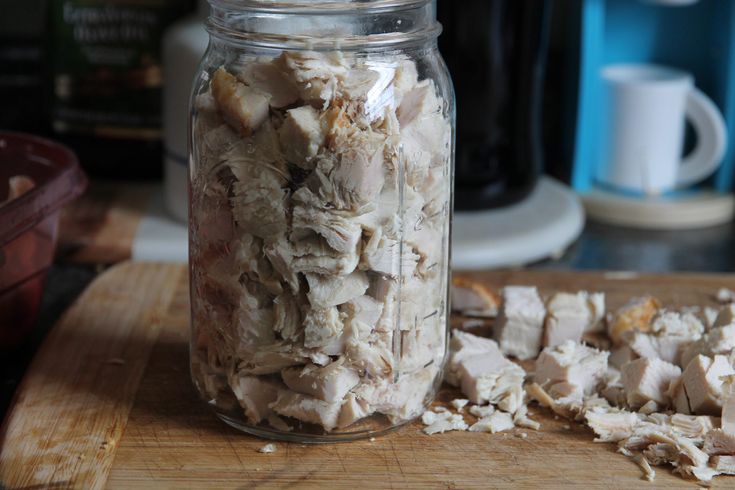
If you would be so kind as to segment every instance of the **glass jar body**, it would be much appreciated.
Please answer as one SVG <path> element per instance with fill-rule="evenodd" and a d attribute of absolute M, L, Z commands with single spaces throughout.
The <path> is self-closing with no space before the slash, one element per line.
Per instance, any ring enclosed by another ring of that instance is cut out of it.
<path fill-rule="evenodd" d="M 451 85 L 433 38 L 387 49 L 313 50 L 236 43 L 213 35 L 194 87 L 190 133 L 190 196 L 191 374 L 198 391 L 224 421 L 250 433 L 279 439 L 319 442 L 372 436 L 417 418 L 433 398 L 441 380 L 445 360 L 448 318 L 449 245 L 453 182 L 454 106 Z"/>

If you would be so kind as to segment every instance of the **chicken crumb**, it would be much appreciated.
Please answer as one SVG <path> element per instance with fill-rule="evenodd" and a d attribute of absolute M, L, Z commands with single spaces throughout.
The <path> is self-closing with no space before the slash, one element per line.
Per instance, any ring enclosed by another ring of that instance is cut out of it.
<path fill-rule="evenodd" d="M 735 291 L 727 288 L 720 288 L 716 294 L 717 301 L 723 304 L 731 303 L 735 302 Z"/>
<path fill-rule="evenodd" d="M 260 453 L 269 454 L 274 453 L 277 451 L 277 447 L 275 444 L 269 443 L 258 449 L 259 454 Z"/>

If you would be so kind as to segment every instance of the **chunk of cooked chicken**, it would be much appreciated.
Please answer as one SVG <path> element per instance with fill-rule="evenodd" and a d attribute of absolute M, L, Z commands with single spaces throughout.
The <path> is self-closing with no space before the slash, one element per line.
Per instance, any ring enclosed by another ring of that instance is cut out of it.
<path fill-rule="evenodd" d="M 275 402 L 270 405 L 271 409 L 282 416 L 291 417 L 307 423 L 316 424 L 322 427 L 326 432 L 330 432 L 337 426 L 340 413 L 342 406 L 342 401 L 334 402 L 328 402 L 294 392 L 282 391 L 279 395 Z"/>
<path fill-rule="evenodd" d="M 476 423 L 469 427 L 469 431 L 474 432 L 486 432 L 495 433 L 510 430 L 516 427 L 510 413 L 499 411 L 495 411 L 488 416 L 479 419 Z"/>
<path fill-rule="evenodd" d="M 360 399 L 352 393 L 348 393 L 343 402 L 341 410 L 339 415 L 337 427 L 341 429 L 352 425 L 356 422 L 369 416 L 373 413 L 372 409 L 365 401 Z"/>
<path fill-rule="evenodd" d="M 624 332 L 635 330 L 643 332 L 647 332 L 651 330 L 651 325 L 654 318 L 661 306 L 660 302 L 656 299 L 652 297 L 644 297 L 633 299 L 615 312 L 611 321 L 608 326 L 608 334 L 616 346 L 623 342 L 622 336 Z"/>
<path fill-rule="evenodd" d="M 292 217 L 292 233 L 291 238 L 295 241 L 305 238 L 315 233 L 323 237 L 329 246 L 339 253 L 353 253 L 358 245 L 362 235 L 362 229 L 359 223 L 345 215 L 330 209 L 313 194 L 307 187 L 302 187 L 293 194 L 294 207 Z"/>
<path fill-rule="evenodd" d="M 303 324 L 304 328 L 304 346 L 308 348 L 317 348 L 324 349 L 341 341 L 343 331 L 344 327 L 342 319 L 337 308 L 332 306 L 323 308 L 315 307 L 309 310 L 304 316 Z"/>
<path fill-rule="evenodd" d="M 283 389 L 282 385 L 259 377 L 249 376 L 233 376 L 230 380 L 230 385 L 234 394 L 244 411 L 248 419 L 252 423 L 257 424 L 268 417 L 271 412 L 270 405 L 278 398 L 279 394 Z"/>
<path fill-rule="evenodd" d="M 461 414 L 453 414 L 447 411 L 445 412 L 425 412 L 424 417 L 421 418 L 427 426 L 423 430 L 423 432 L 429 435 L 456 430 L 468 430 L 468 425 Z M 433 416 L 425 416 L 430 414 Z M 427 424 L 426 422 L 431 422 Z"/>
<path fill-rule="evenodd" d="M 622 383 L 625 390 L 627 402 L 631 407 L 640 407 L 651 399 L 660 405 L 665 406 L 671 401 L 667 393 L 669 384 L 681 375 L 681 371 L 679 367 L 659 359 L 652 359 L 642 358 L 628 363 L 622 367 Z"/>
<path fill-rule="evenodd" d="M 238 81 L 236 77 L 223 68 L 219 68 L 213 75 L 211 84 L 212 94 L 222 116 L 228 124 L 245 136 L 249 136 L 267 119 L 269 112 L 269 105 L 268 98 L 258 91 Z"/>
<path fill-rule="evenodd" d="M 553 347 L 548 347 L 543 350 L 537 360 L 534 380 L 541 385 L 553 390 L 553 386 L 559 383 L 567 383 L 577 388 L 568 391 L 578 392 L 580 396 L 593 394 L 604 380 L 607 370 L 607 360 L 609 353 L 600 351 L 569 340 L 560 345 Z"/>
<path fill-rule="evenodd" d="M 499 294 L 495 291 L 481 283 L 462 276 L 456 276 L 452 278 L 451 300 L 452 310 L 466 316 L 485 317 L 492 318 L 497 316 L 500 307 L 501 299 Z"/>
<path fill-rule="evenodd" d="M 516 412 L 523 403 L 523 381 L 526 374 L 521 367 L 506 358 L 499 349 L 496 343 L 490 339 L 486 339 L 467 333 L 455 330 L 450 347 L 451 351 L 447 369 L 448 373 L 447 380 L 459 384 L 463 392 L 471 402 L 478 404 L 491 403 L 512 414 Z"/>
<path fill-rule="evenodd" d="M 604 313 L 604 295 L 600 301 L 599 294 L 595 296 L 597 303 L 593 302 L 588 292 L 582 291 L 575 294 L 560 292 L 553 295 L 546 303 L 547 314 L 545 323 L 544 346 L 556 346 L 568 340 L 578 343 L 582 338 L 583 332 L 594 331 L 599 320 L 599 309 L 601 304 Z"/>
<path fill-rule="evenodd" d="M 315 274 L 305 274 L 306 279 L 309 286 L 309 291 L 307 295 L 312 306 L 319 308 L 326 308 L 341 305 L 363 295 L 367 290 L 369 286 L 369 280 L 367 274 L 361 271 L 357 271 L 345 276 L 323 276 Z"/>
<path fill-rule="evenodd" d="M 301 99 L 317 108 L 326 108 L 329 103 L 336 95 L 338 79 L 344 78 L 348 72 L 349 68 L 342 54 L 336 51 L 327 53 L 308 51 L 284 51 L 274 62 L 275 66 L 289 77 L 296 86 Z"/>
<path fill-rule="evenodd" d="M 320 119 L 319 112 L 311 106 L 304 106 L 288 110 L 284 122 L 279 131 L 279 137 L 281 145 L 284 150 L 284 156 L 291 163 L 307 170 L 313 170 L 316 164 L 315 159 L 320 148 L 324 145 L 326 135 Z"/>
<path fill-rule="evenodd" d="M 359 383 L 360 379 L 356 371 L 346 366 L 344 361 L 340 360 L 323 367 L 314 365 L 308 365 L 302 368 L 288 368 L 283 370 L 281 375 L 284 382 L 291 390 L 328 402 L 336 402 L 342 400 L 350 389 L 355 387 Z"/>
<path fill-rule="evenodd" d="M 242 70 L 238 74 L 238 78 L 250 87 L 267 96 L 270 106 L 276 108 L 283 108 L 293 104 L 299 100 L 299 93 L 295 84 L 277 67 L 273 63 L 273 59 L 246 63 Z"/>
<path fill-rule="evenodd" d="M 688 364 L 682 375 L 682 383 L 679 389 L 684 388 L 690 411 L 695 414 L 720 415 L 722 408 L 722 390 L 723 382 L 722 377 L 735 374 L 734 370 L 725 356 L 717 355 L 712 358 L 699 355 Z"/>
<path fill-rule="evenodd" d="M 680 360 L 681 366 L 686 368 L 693 359 L 699 355 L 709 356 L 720 355 L 727 355 L 735 349 L 735 324 L 726 326 L 715 328 L 706 333 L 698 340 L 690 344 L 683 349 Z"/>
<path fill-rule="evenodd" d="M 543 324 L 546 311 L 535 287 L 509 286 L 502 290 L 503 303 L 494 332 L 494 337 L 504 353 L 518 358 L 522 360 L 530 359 L 539 354 L 543 332 Z"/>

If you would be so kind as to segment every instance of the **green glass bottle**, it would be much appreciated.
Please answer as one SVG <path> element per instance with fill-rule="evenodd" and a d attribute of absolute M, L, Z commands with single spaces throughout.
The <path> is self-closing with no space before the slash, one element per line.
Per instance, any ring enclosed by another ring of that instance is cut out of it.
<path fill-rule="evenodd" d="M 161 39 L 167 26 L 193 9 L 193 1 L 171 0 L 51 0 L 49 11 L 51 21 L 49 51 L 51 63 L 49 109 L 52 132 L 76 150 L 85 169 L 93 177 L 119 179 L 153 179 L 161 176 L 162 142 L 162 96 Z"/>

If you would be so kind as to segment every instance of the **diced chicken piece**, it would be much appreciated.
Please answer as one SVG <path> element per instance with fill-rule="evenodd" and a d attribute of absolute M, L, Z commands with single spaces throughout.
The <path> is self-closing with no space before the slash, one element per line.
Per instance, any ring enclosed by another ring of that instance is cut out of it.
<path fill-rule="evenodd" d="M 437 412 L 428 412 L 434 414 L 434 417 L 426 417 L 426 419 L 432 421 L 422 430 L 428 435 L 450 431 L 457 430 L 463 431 L 468 429 L 468 425 L 464 420 L 461 414 L 453 414 L 449 412 L 435 413 Z"/>
<path fill-rule="evenodd" d="M 303 187 L 294 193 L 293 197 L 295 204 L 293 211 L 292 234 L 292 239 L 298 240 L 315 233 L 323 237 L 331 248 L 341 253 L 354 253 L 362 235 L 362 228 L 356 221 L 325 208 L 316 207 L 324 203 L 319 203 L 318 199 L 307 187 Z"/>
<path fill-rule="evenodd" d="M 477 404 L 491 403 L 497 405 L 502 409 L 514 414 L 523 403 L 523 382 L 525 374 L 522 368 L 498 353 L 495 357 L 482 354 L 469 357 L 459 363 L 459 372 L 460 384 L 462 391 L 469 400 Z"/>
<path fill-rule="evenodd" d="M 282 369 L 293 366 L 306 363 L 308 359 L 308 353 L 288 342 L 277 342 L 271 345 L 253 347 L 257 350 L 247 349 L 239 349 L 237 353 L 241 360 L 238 364 L 238 370 L 241 375 L 258 375 L 279 373 Z"/>
<path fill-rule="evenodd" d="M 395 68 L 388 63 L 376 61 L 368 61 L 365 65 L 356 67 L 349 72 L 340 85 L 339 91 L 342 98 L 348 101 L 346 105 L 347 112 L 355 123 L 363 129 L 372 124 L 392 118 L 396 118 L 394 113 L 395 101 L 395 92 L 393 83 Z"/>
<path fill-rule="evenodd" d="M 589 410 L 585 414 L 586 422 L 593 430 L 597 436 L 595 442 L 618 442 L 631 436 L 639 422 L 638 416 L 634 413 L 621 410 L 609 410 L 602 408 Z"/>
<path fill-rule="evenodd" d="M 428 114 L 437 113 L 441 111 L 441 105 L 436 95 L 434 85 L 428 79 L 417 84 L 403 96 L 401 103 L 396 112 L 401 127 L 406 127 L 418 119 Z"/>
<path fill-rule="evenodd" d="M 259 308 L 256 302 L 254 305 L 252 301 L 257 301 L 246 288 L 243 288 L 241 298 L 238 305 L 233 313 L 233 318 L 232 323 L 236 326 L 241 345 L 249 347 L 261 346 L 273 344 L 275 340 L 275 333 L 273 329 L 275 318 L 273 309 L 269 308 Z"/>
<path fill-rule="evenodd" d="M 366 274 L 361 271 L 356 271 L 349 275 L 345 276 L 322 276 L 314 274 L 305 274 L 309 287 L 309 291 L 307 295 L 312 306 L 316 308 L 327 308 L 344 304 L 360 296 L 364 295 L 369 286 L 369 280 Z"/>
<path fill-rule="evenodd" d="M 684 348 L 681 355 L 681 366 L 686 367 L 698 355 L 712 356 L 717 355 L 727 355 L 735 349 L 735 325 L 729 325 L 724 327 L 714 328 L 704 335 L 700 339 Z"/>
<path fill-rule="evenodd" d="M 343 97 L 348 100 L 365 100 L 372 89 L 380 78 L 380 74 L 373 70 L 362 68 L 357 68 L 349 71 L 345 77 L 340 87 Z"/>
<path fill-rule="evenodd" d="M 313 170 L 316 164 L 315 158 L 320 148 L 324 145 L 326 136 L 319 117 L 319 112 L 311 106 L 304 106 L 287 111 L 286 119 L 279 131 L 280 144 L 284 149 L 284 155 L 288 161 L 304 169 Z"/>
<path fill-rule="evenodd" d="M 373 203 L 382 190 L 385 182 L 384 161 L 385 139 L 378 133 L 367 131 L 356 131 L 333 140 L 330 144 L 331 155 L 318 158 L 315 172 L 310 178 L 311 187 L 318 187 L 318 194 L 321 199 L 338 210 L 357 211 Z"/>
<path fill-rule="evenodd" d="M 662 310 L 655 318 L 651 326 L 651 332 L 660 336 L 672 336 L 684 338 L 690 340 L 696 340 L 701 337 L 705 329 L 703 323 L 692 313 L 682 313 L 671 311 Z"/>
<path fill-rule="evenodd" d="M 692 412 L 689 405 L 689 401 L 683 381 L 681 377 L 671 382 L 667 395 L 668 394 L 672 401 L 672 405 L 675 411 L 681 414 L 691 414 Z"/>
<path fill-rule="evenodd" d="M 704 452 L 710 455 L 735 455 L 735 435 L 726 433 L 723 429 L 713 429 L 706 434 L 703 447 Z"/>
<path fill-rule="evenodd" d="M 482 418 L 470 427 L 469 430 L 473 432 L 486 432 L 495 433 L 510 430 L 515 427 L 511 414 L 500 411 L 495 411 L 486 417 Z"/>
<path fill-rule="evenodd" d="M 213 74 L 211 83 L 212 94 L 222 116 L 228 124 L 245 136 L 249 136 L 267 119 L 269 112 L 269 105 L 268 98 L 258 91 L 240 82 L 231 74 L 221 67 Z"/>
<path fill-rule="evenodd" d="M 363 295 L 355 298 L 349 301 L 343 305 L 342 310 L 347 316 L 347 322 L 354 323 L 358 323 L 362 326 L 359 330 L 364 330 L 370 333 L 375 329 L 382 315 L 384 304 L 367 295 Z"/>
<path fill-rule="evenodd" d="M 363 374 L 374 377 L 382 377 L 387 376 L 394 370 L 393 361 L 393 352 L 386 347 L 369 342 L 352 339 L 347 341 L 345 351 L 346 357 L 352 366 Z"/>
<path fill-rule="evenodd" d="M 452 310 L 467 316 L 485 317 L 492 318 L 497 316 L 500 307 L 501 299 L 498 293 L 484 285 L 480 283 L 461 276 L 455 276 L 452 282 L 451 299 Z"/>
<path fill-rule="evenodd" d="M 354 394 L 364 400 L 377 412 L 387 415 L 391 423 L 397 423 L 412 419 L 423 412 L 428 398 L 432 396 L 432 391 L 438 372 L 437 366 L 431 365 L 414 373 L 401 375 L 395 383 L 393 379 L 379 378 L 362 383 L 353 390 Z"/>
<path fill-rule="evenodd" d="M 356 422 L 365 418 L 371 415 L 373 411 L 365 401 L 361 400 L 352 393 L 348 393 L 343 402 L 338 421 L 337 428 L 345 428 L 351 426 Z"/>
<path fill-rule="evenodd" d="M 682 376 L 682 380 L 691 413 L 713 415 L 720 416 L 722 407 L 722 377 L 735 374 L 735 372 L 725 356 L 717 355 L 712 358 L 699 355 L 688 364 Z"/>
<path fill-rule="evenodd" d="M 472 405 L 469 410 L 470 413 L 479 419 L 487 417 L 495 411 L 495 407 L 492 405 L 486 405 L 482 406 L 478 405 Z"/>
<path fill-rule="evenodd" d="M 543 331 L 543 324 L 546 312 L 542 302 L 535 287 L 509 286 L 502 290 L 503 304 L 494 330 L 495 338 L 505 354 L 511 355 L 523 360 L 530 359 L 537 356 L 540 350 Z"/>
<path fill-rule="evenodd" d="M 349 69 L 341 53 L 337 51 L 326 53 L 303 51 L 284 51 L 274 62 L 275 66 L 285 73 L 296 86 L 299 92 L 301 99 L 317 108 L 325 108 L 336 94 L 338 78 L 344 78 Z"/>
<path fill-rule="evenodd" d="M 342 276 L 352 273 L 356 268 L 360 259 L 356 248 L 348 252 L 339 252 L 330 247 L 322 237 L 316 236 L 310 236 L 292 244 L 289 254 L 291 258 L 290 266 L 294 272 L 312 273 L 322 275 L 330 275 L 334 274 Z"/>
<path fill-rule="evenodd" d="M 399 271 L 400 255 L 400 243 L 396 240 L 383 236 L 382 232 L 379 228 L 372 235 L 362 250 L 361 265 L 364 270 L 369 270 L 393 277 L 397 276 Z"/>
<path fill-rule="evenodd" d="M 595 324 L 599 321 L 597 309 L 587 292 L 581 291 L 576 294 L 564 293 L 555 293 L 546 304 L 547 312 L 545 325 L 544 346 L 556 346 L 568 340 L 575 342 L 580 342 L 583 332 L 596 330 Z"/>
<path fill-rule="evenodd" d="M 446 369 L 445 380 L 449 383 L 455 386 L 459 386 L 461 382 L 459 370 L 463 361 L 471 357 L 478 356 L 483 356 L 491 358 L 496 358 L 502 355 L 497 343 L 491 339 L 481 337 L 455 329 L 452 333 L 452 337 L 450 343 L 449 356 Z"/>
<path fill-rule="evenodd" d="M 679 367 L 659 359 L 649 359 L 643 358 L 630 362 L 622 367 L 622 382 L 626 393 L 627 403 L 632 407 L 639 407 L 651 400 L 665 407 L 670 401 L 667 395 L 669 384 L 681 375 L 681 371 Z"/>
<path fill-rule="evenodd" d="M 336 402 L 342 400 L 350 389 L 354 388 L 358 384 L 360 379 L 356 371 L 348 367 L 340 360 L 323 367 L 308 365 L 302 368 L 289 368 L 282 371 L 282 379 L 287 386 L 294 391 L 328 402 Z"/>
<path fill-rule="evenodd" d="M 623 342 L 622 336 L 624 332 L 635 330 L 648 333 L 651 329 L 651 323 L 661 307 L 660 303 L 657 299 L 650 297 L 644 297 L 642 298 L 635 298 L 616 311 L 608 327 L 608 333 L 616 346 Z"/>
<path fill-rule="evenodd" d="M 278 272 L 291 289 L 292 293 L 297 294 L 300 290 L 299 278 L 296 272 L 292 267 L 293 255 L 291 248 L 286 240 L 277 240 L 270 243 L 266 243 L 263 247 L 263 254 L 271 264 L 274 270 Z"/>
<path fill-rule="evenodd" d="M 625 344 L 615 348 L 613 348 L 608 359 L 609 365 L 617 369 L 621 369 L 623 365 L 624 365 L 638 358 L 637 354 L 633 351 L 629 345 Z"/>
<path fill-rule="evenodd" d="M 558 383 L 567 383 L 578 387 L 581 392 L 588 395 L 595 392 L 604 379 L 607 371 L 607 364 L 608 352 L 603 352 L 569 340 L 555 347 L 548 347 L 543 350 L 536 362 L 535 381 L 541 385 L 550 387 Z"/>
<path fill-rule="evenodd" d="M 730 303 L 722 308 L 718 313 L 716 318 L 712 326 L 713 328 L 724 327 L 735 323 L 735 303 Z"/>
<path fill-rule="evenodd" d="M 235 221 L 245 232 L 261 238 L 275 238 L 284 236 L 288 229 L 286 213 L 288 198 L 287 192 L 284 188 L 286 181 L 279 162 L 279 155 L 267 150 L 265 144 L 261 145 L 253 142 L 257 139 L 269 138 L 268 134 L 273 128 L 267 123 L 251 140 L 243 140 L 222 157 L 224 162 L 230 169 L 236 180 L 232 185 L 230 200 Z M 257 150 L 252 154 L 248 153 L 247 145 L 256 145 Z"/>
<path fill-rule="evenodd" d="M 270 405 L 271 409 L 282 416 L 291 417 L 307 423 L 316 424 L 324 428 L 326 432 L 332 431 L 337 425 L 342 405 L 342 401 L 334 402 L 327 402 L 297 393 L 284 391 L 279 394 L 275 402 Z"/>
<path fill-rule="evenodd" d="M 414 61 L 406 59 L 407 60 L 401 60 L 396 63 L 393 83 L 396 94 L 401 96 L 401 97 L 412 89 L 419 83 L 418 78 L 418 73 L 416 65 Z"/>
<path fill-rule="evenodd" d="M 301 313 L 297 302 L 293 295 L 289 293 L 283 293 L 274 299 L 274 314 L 275 318 L 273 326 L 273 330 L 279 334 L 283 340 L 295 340 L 302 334 L 302 324 Z"/>
<path fill-rule="evenodd" d="M 717 456 L 713 456 L 710 460 L 710 464 L 714 470 L 720 474 L 731 475 L 735 475 L 735 455 L 719 455 Z"/>
<path fill-rule="evenodd" d="M 637 357 L 648 358 L 657 358 L 673 364 L 679 364 L 680 360 L 680 351 L 692 341 L 681 337 L 665 336 L 661 336 L 643 333 L 636 331 L 626 332 L 626 341 L 630 349 Z"/>
<path fill-rule="evenodd" d="M 299 93 L 297 88 L 281 70 L 272 63 L 272 60 L 246 63 L 238 76 L 245 84 L 265 95 L 268 97 L 270 106 L 276 108 L 282 108 L 293 104 L 299 100 Z"/>
<path fill-rule="evenodd" d="M 304 318 L 304 346 L 308 348 L 319 349 L 324 353 L 328 355 L 338 355 L 344 352 L 343 332 L 344 328 L 342 318 L 336 307 L 330 307 L 328 308 L 313 308 L 307 312 Z"/>
<path fill-rule="evenodd" d="M 264 380 L 258 377 L 236 375 L 231 377 L 230 384 L 233 393 L 244 410 L 248 420 L 252 423 L 257 424 L 268 417 L 271 412 L 269 405 L 276 400 L 281 390 L 277 384 L 273 382 Z"/>

